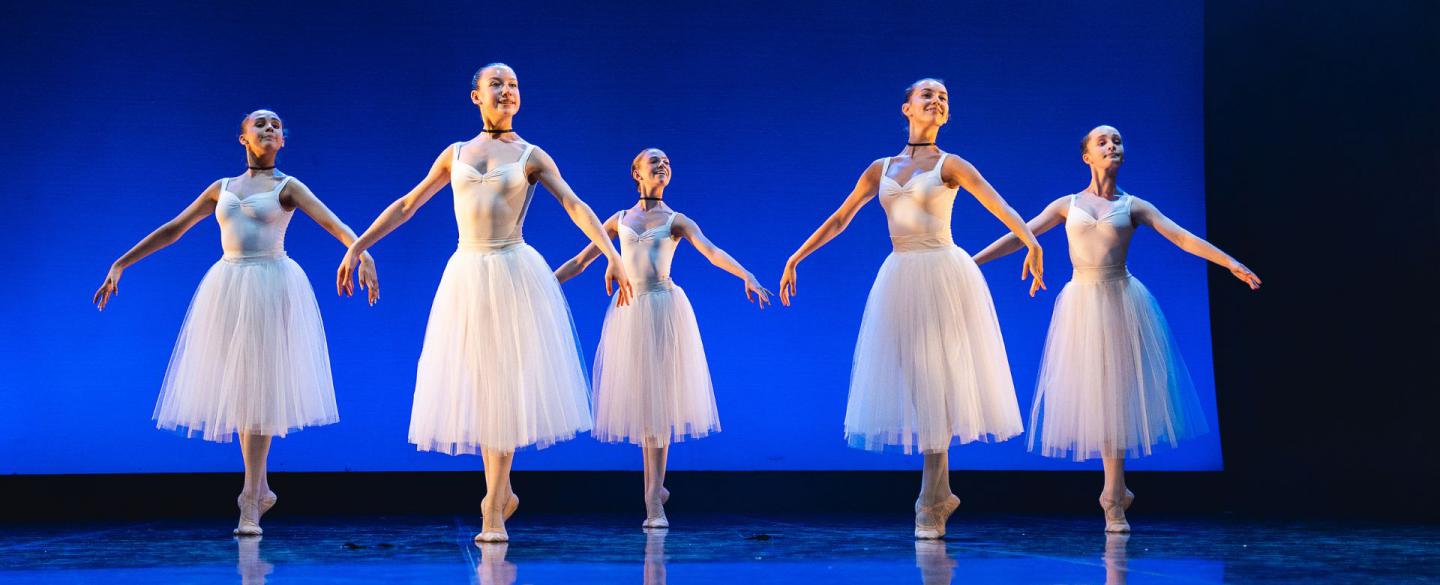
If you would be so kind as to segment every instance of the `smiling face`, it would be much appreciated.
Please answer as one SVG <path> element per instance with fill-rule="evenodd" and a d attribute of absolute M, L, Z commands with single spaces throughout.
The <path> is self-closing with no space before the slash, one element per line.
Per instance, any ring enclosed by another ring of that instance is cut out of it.
<path fill-rule="evenodd" d="M 1118 130 L 1108 125 L 1101 125 L 1092 130 L 1086 136 L 1082 144 L 1082 160 L 1088 165 L 1098 170 L 1112 170 L 1117 169 L 1124 163 L 1124 149 L 1123 140 Z"/>
<path fill-rule="evenodd" d="M 239 141 L 252 153 L 257 157 L 276 152 L 284 146 L 285 140 L 283 124 L 279 116 L 272 111 L 261 109 L 251 113 L 243 120 Z"/>
<path fill-rule="evenodd" d="M 902 106 L 902 112 L 912 124 L 942 126 L 948 122 L 949 116 L 948 92 L 944 84 L 939 80 L 926 78 L 916 82 L 907 90 L 906 100 Z"/>
<path fill-rule="evenodd" d="M 668 157 L 664 152 L 657 148 L 649 148 L 642 151 L 632 162 L 632 179 L 637 183 L 637 189 L 643 192 L 656 187 L 663 189 L 670 182 L 672 171 Z"/>
<path fill-rule="evenodd" d="M 513 69 L 503 64 L 493 64 L 481 69 L 474 78 L 471 95 L 472 103 L 480 107 L 483 116 L 487 119 L 491 119 L 512 117 L 517 114 L 520 106 L 520 94 L 517 77 Z"/>

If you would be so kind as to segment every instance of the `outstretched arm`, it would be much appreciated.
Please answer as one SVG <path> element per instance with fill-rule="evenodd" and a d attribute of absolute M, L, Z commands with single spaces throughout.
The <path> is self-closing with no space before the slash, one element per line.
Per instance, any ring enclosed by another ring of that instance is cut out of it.
<path fill-rule="evenodd" d="M 879 182 L 881 177 L 881 161 L 876 160 L 861 175 L 852 191 L 838 209 L 820 225 L 817 229 L 787 261 L 780 285 L 780 295 L 782 304 L 789 307 L 792 297 L 796 296 L 797 268 L 801 261 L 843 232 L 861 208 L 877 195 Z"/>
<path fill-rule="evenodd" d="M 1027 222 L 1027 226 L 1036 237 L 1046 232 L 1063 222 L 1066 218 L 1070 197 L 1066 196 L 1056 200 L 1047 206 L 1039 215 Z M 973 257 L 977 265 L 1001 258 L 1021 249 L 1024 245 L 1020 239 L 1013 233 L 1006 233 Z"/>
<path fill-rule="evenodd" d="M 300 180 L 292 178 L 286 185 L 281 194 L 282 203 L 298 208 L 348 248 L 357 238 L 356 234 L 343 222 Z M 367 252 L 363 252 L 360 258 L 359 277 L 362 287 L 367 290 L 369 303 L 373 305 L 379 298 L 378 282 L 373 257 Z"/>
<path fill-rule="evenodd" d="M 602 224 L 591 208 L 578 197 L 561 175 L 556 164 L 543 149 L 536 147 L 527 163 L 526 171 L 558 200 L 575 225 L 580 228 L 606 258 L 608 264 L 605 276 L 607 294 L 618 291 L 617 306 L 626 306 L 633 295 L 631 285 L 619 260 L 619 255 Z"/>
<path fill-rule="evenodd" d="M 113 263 L 102 285 L 95 293 L 92 300 L 100 311 L 104 309 L 112 295 L 118 295 L 118 284 L 124 269 L 153 253 L 175 242 L 197 223 L 215 212 L 221 182 L 217 180 L 208 187 L 178 215 L 147 235 L 128 251 Z"/>
<path fill-rule="evenodd" d="M 558 281 L 563 283 L 583 272 L 591 263 L 601 255 L 601 250 L 591 242 L 575 256 L 557 268 L 554 274 Z M 606 220 L 602 227 L 605 231 L 608 238 L 612 239 L 618 235 L 618 220 L 619 214 L 618 212 Z"/>
<path fill-rule="evenodd" d="M 687 240 L 715 266 L 741 279 L 744 283 L 747 300 L 758 303 L 762 310 L 769 301 L 770 292 L 758 283 L 754 275 L 727 253 L 713 244 L 703 233 L 697 223 L 683 214 L 677 214 L 673 224 L 678 236 Z"/>
<path fill-rule="evenodd" d="M 1178 247 L 1189 253 L 1203 258 L 1228 270 L 1238 279 L 1245 283 L 1253 290 L 1257 290 L 1261 284 L 1260 278 L 1244 265 L 1204 239 L 1194 235 L 1190 232 L 1177 224 L 1162 213 L 1152 204 L 1137 197 L 1132 201 L 1131 214 L 1137 225 L 1149 225 Z"/>
<path fill-rule="evenodd" d="M 1033 274 L 1034 278 L 1030 288 L 1030 296 L 1034 296 L 1037 290 L 1046 288 L 1043 279 L 1043 252 L 1031 230 L 1020 215 L 1001 197 L 972 164 L 957 156 L 952 156 L 945 159 L 942 177 L 950 186 L 957 184 L 969 192 L 990 212 L 1001 221 L 1028 250 L 1022 269 L 1021 280 Z"/>
<path fill-rule="evenodd" d="M 424 179 L 405 195 L 393 202 L 379 215 L 365 232 L 348 244 L 349 248 L 337 272 L 337 293 L 346 296 L 352 295 L 354 288 L 352 273 L 363 254 L 378 241 L 407 221 L 444 186 L 449 183 L 450 167 L 454 146 L 446 149 L 438 156 Z M 379 294 L 372 288 L 372 296 Z"/>

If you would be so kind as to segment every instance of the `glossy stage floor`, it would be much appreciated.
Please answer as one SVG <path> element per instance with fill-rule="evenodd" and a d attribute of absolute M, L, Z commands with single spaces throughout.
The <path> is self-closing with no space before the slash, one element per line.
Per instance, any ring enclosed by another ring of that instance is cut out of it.
<path fill-rule="evenodd" d="M 956 515 L 945 541 L 914 541 L 909 534 L 908 518 L 869 515 L 745 516 L 673 516 L 670 530 L 643 531 L 636 516 L 598 515 L 572 516 L 519 515 L 510 524 L 511 543 L 479 546 L 472 542 L 479 516 L 283 516 L 267 517 L 264 537 L 229 537 L 230 519 L 78 524 L 9 524 L 0 546 L 0 583 L 478 583 L 488 585 L 571 583 L 675 584 L 868 583 L 1258 583 L 1333 582 L 1358 583 L 1434 582 L 1440 575 L 1440 526 L 1411 524 L 1134 517 L 1137 531 L 1131 536 L 1104 535 L 1098 513 L 1092 516 Z"/>

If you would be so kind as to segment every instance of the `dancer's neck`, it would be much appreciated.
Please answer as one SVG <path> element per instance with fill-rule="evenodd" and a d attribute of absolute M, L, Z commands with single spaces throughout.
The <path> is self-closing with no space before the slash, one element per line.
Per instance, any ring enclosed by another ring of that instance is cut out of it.
<path fill-rule="evenodd" d="M 1092 180 L 1090 184 L 1087 188 L 1087 191 L 1100 197 L 1109 200 L 1113 200 L 1118 197 L 1119 192 L 1117 181 L 1117 173 L 1112 170 L 1108 171 L 1098 170 L 1092 168 Z"/>

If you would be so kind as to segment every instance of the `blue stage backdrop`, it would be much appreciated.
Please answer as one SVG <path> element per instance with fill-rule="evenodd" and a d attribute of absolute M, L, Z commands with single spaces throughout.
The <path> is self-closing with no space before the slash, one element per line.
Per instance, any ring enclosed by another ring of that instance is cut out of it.
<path fill-rule="evenodd" d="M 1048 202 L 1088 184 L 1077 143 L 1090 127 L 1109 122 L 1125 132 L 1129 151 L 1122 187 L 1150 200 L 1195 233 L 1205 233 L 1202 145 L 1202 6 L 1198 3 L 945 2 L 929 3 L 741 2 L 709 6 L 644 3 L 196 3 L 167 1 L 137 3 L 30 3 L 9 7 L 0 29 L 9 88 L 1 96 L 12 130 L 0 148 L 8 182 L 1 255 L 0 472 L 21 474 L 237 471 L 239 450 L 156 430 L 148 418 L 187 305 L 201 276 L 220 255 L 216 223 L 207 219 L 171 247 L 128 269 L 111 307 L 101 314 L 89 303 L 109 264 L 146 233 L 172 217 L 213 180 L 245 171 L 236 132 L 243 114 L 261 106 L 279 111 L 291 131 L 279 168 L 304 180 L 357 232 L 419 179 L 446 145 L 477 135 L 481 122 L 468 97 L 470 76 L 483 63 L 502 60 L 516 67 L 524 96 L 517 131 L 552 154 L 577 192 L 602 217 L 635 202 L 627 165 L 643 146 L 667 150 L 676 171 L 666 199 L 774 289 L 787 256 L 837 207 L 869 162 L 903 149 L 902 90 L 920 76 L 946 79 L 954 112 L 938 143 L 974 163 L 1020 213 L 1031 218 Z M 674 470 L 914 470 L 919 458 L 854 450 L 841 437 L 853 346 L 869 286 L 889 247 L 882 210 L 872 201 L 847 232 L 801 266 L 797 305 L 760 311 L 744 301 L 741 284 L 683 245 L 673 273 L 694 301 L 710 361 L 724 432 L 672 449 Z M 308 273 L 325 317 L 342 422 L 278 440 L 271 456 L 274 471 L 474 470 L 480 459 L 417 452 L 406 441 L 416 363 L 433 292 L 457 238 L 448 188 L 376 248 L 384 299 L 376 306 L 335 297 L 332 282 L 343 248 L 302 214 L 291 225 L 286 248 Z M 1160 299 L 1216 429 L 1205 264 L 1146 230 L 1135 241 L 1131 269 Z M 1050 292 L 1028 299 L 1017 255 L 984 267 L 997 307 L 1023 412 L 1027 415 L 1054 296 L 1070 275 L 1063 230 L 1044 236 Z M 546 450 L 521 452 L 517 470 L 640 469 L 639 451 L 582 437 Z M 586 241 L 544 190 L 535 199 L 524 233 L 553 266 L 575 254 Z M 1023 437 L 1000 444 L 972 444 L 952 451 L 952 465 L 962 469 L 1098 469 L 1029 454 Z M 601 263 L 565 286 L 586 360 L 593 357 L 606 307 Z M 1219 433 L 1212 433 L 1132 464 L 1133 469 L 1220 470 Z M 955 240 L 972 254 L 1005 231 L 974 199 L 962 194 L 955 213 Z"/>

